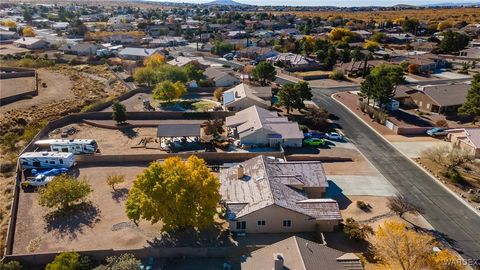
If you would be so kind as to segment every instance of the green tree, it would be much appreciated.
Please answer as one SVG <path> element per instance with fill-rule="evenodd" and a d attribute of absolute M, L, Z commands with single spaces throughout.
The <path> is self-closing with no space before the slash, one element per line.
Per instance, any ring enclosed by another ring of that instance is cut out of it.
<path fill-rule="evenodd" d="M 351 58 L 352 57 L 354 61 L 363 61 L 365 58 L 365 54 L 362 53 L 359 47 L 355 47 L 351 54 Z"/>
<path fill-rule="evenodd" d="M 154 84 L 168 80 L 172 82 L 181 82 L 186 83 L 189 79 L 188 75 L 184 68 L 168 65 L 162 65 L 156 69 L 155 70 L 155 75 Z"/>
<path fill-rule="evenodd" d="M 126 253 L 119 256 L 110 256 L 106 258 L 107 265 L 101 265 L 93 269 L 96 270 L 138 270 L 142 269 L 141 266 L 141 261 L 133 256 L 135 255 L 128 253 Z"/>
<path fill-rule="evenodd" d="M 227 42 L 221 41 L 216 41 L 213 48 L 212 49 L 212 53 L 217 55 L 222 56 L 227 53 L 231 52 L 234 48 L 233 44 Z"/>
<path fill-rule="evenodd" d="M 178 99 L 184 95 L 187 91 L 187 90 L 184 84 L 178 81 L 174 83 L 171 83 L 173 82 L 167 80 L 157 84 L 154 89 L 153 92 L 153 98 L 157 100 L 165 101 L 169 102 L 173 100 Z"/>
<path fill-rule="evenodd" d="M 80 264 L 80 254 L 76 252 L 63 252 L 56 256 L 54 260 L 48 264 L 46 265 L 45 270 L 77 270 Z"/>
<path fill-rule="evenodd" d="M 415 35 L 419 26 L 419 22 L 417 19 L 413 19 L 405 18 L 405 19 L 402 24 L 402 27 L 405 32 L 407 32 L 411 33 Z"/>
<path fill-rule="evenodd" d="M 254 79 L 259 80 L 262 86 L 266 85 L 267 80 L 274 81 L 276 77 L 276 71 L 274 67 L 271 63 L 263 61 L 264 62 L 260 62 L 257 66 L 256 65 L 252 72 L 252 75 Z"/>
<path fill-rule="evenodd" d="M 475 118 L 473 119 L 480 117 L 480 74 L 476 74 L 473 78 L 472 82 L 471 87 L 468 92 L 465 103 L 458 109 L 459 113 L 463 115 L 469 115 L 473 117 Z"/>
<path fill-rule="evenodd" d="M 190 63 L 183 67 L 184 71 L 185 71 L 188 78 L 188 80 L 192 81 L 193 80 L 198 81 L 204 77 L 202 70 Z"/>
<path fill-rule="evenodd" d="M 115 100 L 112 104 L 112 108 L 113 112 L 112 115 L 112 119 L 117 122 L 118 125 L 127 121 L 127 114 L 125 106 L 117 100 Z"/>
<path fill-rule="evenodd" d="M 162 231 L 169 231 L 181 228 L 204 228 L 212 224 L 214 216 L 217 212 L 217 208 L 220 200 L 219 188 L 220 184 L 218 179 L 206 165 L 205 161 L 195 156 L 190 156 L 187 161 L 183 161 L 178 157 L 167 158 L 162 162 L 156 161 L 151 163 L 149 167 L 142 173 L 138 175 L 129 194 L 126 204 L 126 211 L 128 218 L 136 222 L 142 218 L 155 223 L 161 220 L 163 224 Z"/>
<path fill-rule="evenodd" d="M 92 192 L 92 188 L 88 182 L 84 180 L 77 180 L 70 176 L 66 175 L 59 175 L 54 178 L 47 186 L 43 187 L 39 190 L 39 194 L 38 201 L 40 205 L 45 207 L 52 208 L 56 208 L 60 210 L 65 210 L 77 203 L 84 201 L 87 196 Z"/>
<path fill-rule="evenodd" d="M 300 109 L 304 107 L 300 93 L 298 89 L 299 88 L 295 88 L 295 85 L 291 83 L 287 83 L 282 86 L 277 95 L 278 95 L 278 105 L 285 107 L 287 111 L 288 115 L 293 107 L 294 108 Z"/>
<path fill-rule="evenodd" d="M 343 230 L 347 236 L 351 239 L 353 239 L 359 241 L 366 240 L 369 235 L 373 235 L 374 233 L 373 228 L 368 225 L 362 225 L 352 218 L 347 218 L 344 223 L 343 228 Z"/>
<path fill-rule="evenodd" d="M 136 69 L 133 75 L 134 80 L 138 83 L 146 83 L 148 87 L 149 87 L 154 84 L 155 80 L 155 74 L 156 74 L 153 68 L 151 67 L 142 67 Z"/>
<path fill-rule="evenodd" d="M 324 58 L 323 65 L 323 69 L 328 70 L 332 70 L 334 65 L 336 64 L 338 57 L 335 47 L 331 46 L 328 50 L 326 57 Z"/>
<path fill-rule="evenodd" d="M 312 91 L 312 90 L 310 87 L 308 82 L 304 81 L 299 81 L 294 86 L 299 93 L 302 103 L 307 100 L 311 100 L 313 96 Z"/>
<path fill-rule="evenodd" d="M 457 52 L 465 48 L 468 44 L 470 40 L 470 39 L 466 34 L 459 32 L 455 32 L 451 30 L 449 30 L 443 33 L 443 39 L 440 41 L 439 46 L 440 51 L 444 53 L 452 53 Z"/>

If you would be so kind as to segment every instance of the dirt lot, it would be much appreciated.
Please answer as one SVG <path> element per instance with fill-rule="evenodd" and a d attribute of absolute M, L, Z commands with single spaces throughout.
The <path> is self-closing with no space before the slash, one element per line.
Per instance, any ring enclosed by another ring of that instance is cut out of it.
<path fill-rule="evenodd" d="M 30 99 L 25 99 L 12 103 L 5 105 L 0 106 L 0 112 L 4 112 L 13 109 L 18 109 L 41 105 L 47 103 L 56 101 L 60 99 L 67 99 L 74 98 L 74 95 L 71 89 L 73 85 L 73 83 L 68 76 L 58 73 L 43 69 L 37 70 L 39 82 L 38 83 L 39 91 L 39 95 L 35 96 Z M 46 83 L 46 87 L 42 87 L 42 83 Z M 3 90 L 3 87 L 3 79 L 1 86 Z"/>
<path fill-rule="evenodd" d="M 147 241 L 157 236 L 161 228 L 161 224 L 152 225 L 148 222 L 141 221 L 139 227 L 132 226 L 124 211 L 124 205 L 125 199 L 136 175 L 140 173 L 145 167 L 141 166 L 134 166 L 130 167 L 98 167 L 82 168 L 78 169 L 79 178 L 85 178 L 92 186 L 94 191 L 89 198 L 91 202 L 84 212 L 69 218 L 51 215 L 51 210 L 39 206 L 37 202 L 38 192 L 20 193 L 20 199 L 14 249 L 14 253 L 45 252 L 52 251 L 67 250 L 105 249 L 112 248 L 116 249 L 125 248 L 140 248 L 148 245 Z M 117 192 L 113 193 L 110 187 L 105 184 L 107 175 L 113 172 L 126 175 L 126 182 L 119 187 Z"/>
<path fill-rule="evenodd" d="M 35 90 L 35 77 L 31 76 L 33 77 L 25 77 L 5 79 L 1 79 L 0 82 L 0 97 L 3 98 L 12 96 L 33 91 Z M 4 106 L 2 105 L 2 110 Z"/>

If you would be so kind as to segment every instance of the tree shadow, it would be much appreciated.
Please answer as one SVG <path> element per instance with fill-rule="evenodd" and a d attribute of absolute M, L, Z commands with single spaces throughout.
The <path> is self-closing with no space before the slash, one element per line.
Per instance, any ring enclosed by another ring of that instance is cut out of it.
<path fill-rule="evenodd" d="M 138 132 L 136 131 L 131 127 L 124 127 L 126 128 L 121 128 L 120 130 L 123 134 L 124 135 L 128 137 L 130 139 L 134 138 L 138 136 Z"/>
<path fill-rule="evenodd" d="M 129 190 L 130 189 L 124 188 L 119 188 L 121 189 L 116 189 L 112 191 L 111 190 L 112 199 L 114 199 L 118 204 L 121 201 L 126 200 L 128 196 Z"/>
<path fill-rule="evenodd" d="M 85 202 L 70 207 L 69 209 L 60 209 L 52 212 L 45 215 L 46 224 L 46 228 L 47 232 L 56 231 L 62 238 L 67 237 L 71 240 L 76 238 L 78 234 L 83 233 L 83 228 L 86 226 L 91 228 L 100 221 L 100 210 L 89 202 Z"/>
<path fill-rule="evenodd" d="M 221 247 L 232 246 L 233 244 L 228 230 L 222 229 L 221 224 L 215 224 L 207 228 L 202 230 L 192 229 L 180 229 L 170 232 L 165 232 L 161 234 L 160 238 L 155 238 L 152 240 L 147 241 L 150 246 L 154 248 L 165 247 Z"/>

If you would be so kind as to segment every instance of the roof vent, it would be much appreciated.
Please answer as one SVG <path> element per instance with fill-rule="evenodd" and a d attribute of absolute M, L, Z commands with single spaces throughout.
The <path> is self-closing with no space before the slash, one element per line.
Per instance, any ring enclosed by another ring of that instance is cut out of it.
<path fill-rule="evenodd" d="M 243 165 L 239 165 L 237 168 L 237 175 L 238 179 L 242 179 L 244 176 L 244 169 Z"/>
<path fill-rule="evenodd" d="M 284 263 L 283 254 L 279 253 L 275 253 L 273 254 L 274 258 L 274 270 L 283 270 L 284 268 Z"/>

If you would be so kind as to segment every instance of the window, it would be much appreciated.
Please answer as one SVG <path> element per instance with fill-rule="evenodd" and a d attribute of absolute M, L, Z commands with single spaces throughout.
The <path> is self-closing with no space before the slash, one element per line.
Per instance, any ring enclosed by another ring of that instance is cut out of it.
<path fill-rule="evenodd" d="M 246 221 L 238 221 L 236 224 L 236 229 L 239 230 L 245 230 L 246 228 Z"/>
<path fill-rule="evenodd" d="M 291 220 L 284 220 L 283 223 L 283 227 L 291 227 Z"/>
<path fill-rule="evenodd" d="M 257 221 L 257 226 L 265 226 L 266 224 L 265 220 L 261 220 Z"/>
<path fill-rule="evenodd" d="M 63 164 L 63 160 L 61 159 L 59 160 L 60 164 Z"/>

